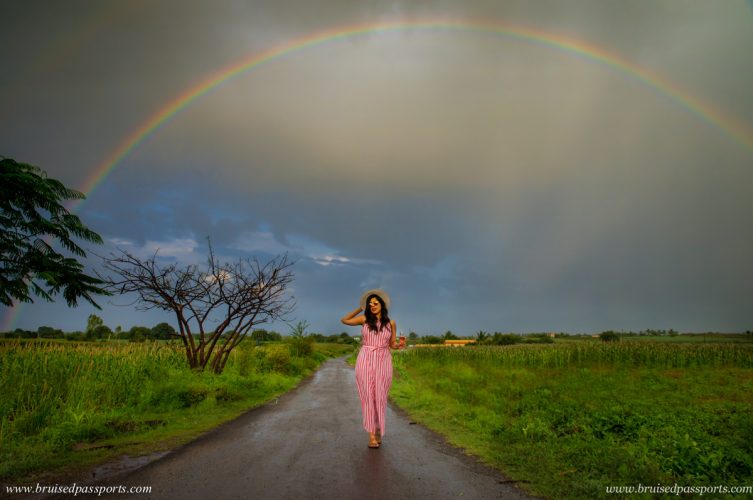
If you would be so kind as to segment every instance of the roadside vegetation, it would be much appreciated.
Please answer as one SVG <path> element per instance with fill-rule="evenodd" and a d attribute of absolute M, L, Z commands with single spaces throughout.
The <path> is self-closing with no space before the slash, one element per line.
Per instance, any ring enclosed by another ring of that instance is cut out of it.
<path fill-rule="evenodd" d="M 0 342 L 0 480 L 17 482 L 39 478 L 42 473 L 63 474 L 125 454 L 138 455 L 175 447 L 226 421 L 231 420 L 249 409 L 274 399 L 295 386 L 325 359 L 349 353 L 353 348 L 350 338 L 334 336 L 331 343 L 315 343 L 315 335 L 286 338 L 276 342 L 261 341 L 269 333 L 262 331 L 233 350 L 222 374 L 191 370 L 186 363 L 183 346 L 177 342 L 153 341 L 138 342 L 116 341 L 82 342 L 10 339 Z"/>
<path fill-rule="evenodd" d="M 744 334 L 736 339 L 748 339 L 748 343 L 612 341 L 581 337 L 546 345 L 473 346 L 457 348 L 412 348 L 393 355 L 395 371 L 390 399 L 408 412 L 413 419 L 446 436 L 449 441 L 499 469 L 524 489 L 547 498 L 607 498 L 606 486 L 669 485 L 752 485 L 753 477 L 753 345 Z"/>

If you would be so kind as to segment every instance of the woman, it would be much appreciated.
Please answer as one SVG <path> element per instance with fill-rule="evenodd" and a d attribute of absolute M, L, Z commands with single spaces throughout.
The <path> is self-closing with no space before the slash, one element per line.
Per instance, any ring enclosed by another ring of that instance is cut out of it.
<path fill-rule="evenodd" d="M 388 317 L 388 309 L 390 302 L 389 296 L 383 290 L 370 290 L 361 297 L 360 307 L 345 316 L 341 319 L 342 323 L 352 326 L 362 325 L 361 346 L 356 365 L 356 379 L 363 415 L 363 425 L 369 436 L 369 448 L 378 448 L 385 433 L 385 422 L 387 398 L 392 379 L 392 361 L 390 349 L 404 349 L 404 339 L 398 344 L 396 338 L 396 323 Z M 364 315 L 357 315 L 364 309 Z"/>

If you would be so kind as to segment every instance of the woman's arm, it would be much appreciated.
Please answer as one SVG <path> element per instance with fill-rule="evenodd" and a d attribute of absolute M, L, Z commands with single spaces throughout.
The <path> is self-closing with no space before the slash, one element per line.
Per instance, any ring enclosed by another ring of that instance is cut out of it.
<path fill-rule="evenodd" d="M 391 332 L 390 345 L 391 349 L 399 349 L 396 338 L 396 322 L 393 320 L 390 321 L 391 325 Z"/>
<path fill-rule="evenodd" d="M 357 316 L 362 309 L 360 307 L 342 317 L 341 322 L 347 325 L 352 326 L 356 326 L 363 325 L 365 321 L 365 316 L 363 315 Z"/>

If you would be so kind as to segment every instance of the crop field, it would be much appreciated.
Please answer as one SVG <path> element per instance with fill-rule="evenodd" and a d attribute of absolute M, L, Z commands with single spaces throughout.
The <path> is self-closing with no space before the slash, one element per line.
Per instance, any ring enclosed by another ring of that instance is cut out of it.
<path fill-rule="evenodd" d="M 350 352 L 352 346 L 333 344 L 314 344 L 312 354 L 296 357 L 286 343 L 255 347 L 253 343 L 244 343 L 234 350 L 222 375 L 194 372 L 189 369 L 181 345 L 167 342 L 130 343 L 126 342 L 62 342 L 13 340 L 0 343 L 0 480 L 16 480 L 49 470 L 60 471 L 102 461 L 117 454 L 147 452 L 180 444 L 227 420 L 290 389 L 328 357 Z"/>
<path fill-rule="evenodd" d="M 753 485 L 753 345 L 732 343 L 602 342 L 597 339 L 553 344 L 427 349 L 409 349 L 394 356 L 395 370 L 391 399 L 419 422 L 447 436 L 451 442 L 502 471 L 523 488 L 548 498 L 609 498 L 607 487 L 648 485 L 725 486 Z"/>

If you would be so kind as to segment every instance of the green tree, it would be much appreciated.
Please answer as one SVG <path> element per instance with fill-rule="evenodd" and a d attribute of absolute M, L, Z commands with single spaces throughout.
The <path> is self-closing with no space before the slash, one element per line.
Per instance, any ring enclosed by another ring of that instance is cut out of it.
<path fill-rule="evenodd" d="M 64 338 L 64 334 L 61 329 L 57 329 L 47 326 L 40 326 L 37 331 L 39 338 Z"/>
<path fill-rule="evenodd" d="M 620 339 L 619 335 L 613 331 L 606 331 L 599 334 L 599 337 L 602 341 L 606 342 L 610 342 L 619 341 Z"/>
<path fill-rule="evenodd" d="M 147 339 L 152 330 L 147 327 L 141 326 L 133 326 L 129 331 L 129 340 L 132 342 L 143 342 Z"/>
<path fill-rule="evenodd" d="M 94 329 L 92 333 L 91 338 L 97 339 L 101 339 L 110 338 L 113 332 L 109 327 L 103 324 L 98 326 Z"/>
<path fill-rule="evenodd" d="M 100 326 L 104 325 L 103 319 L 98 316 L 94 314 L 90 314 L 87 320 L 87 325 L 85 331 L 85 333 L 88 338 L 92 338 L 95 330 Z"/>
<path fill-rule="evenodd" d="M 150 338 L 160 340 L 167 340 L 177 335 L 175 328 L 165 322 L 163 322 L 158 324 L 151 329 L 151 333 Z"/>
<path fill-rule="evenodd" d="M 270 341 L 278 342 L 282 340 L 282 336 L 280 333 L 273 331 L 268 331 L 267 334 L 266 338 L 269 342 Z"/>
<path fill-rule="evenodd" d="M 522 337 L 511 333 L 509 334 L 503 334 L 499 332 L 496 332 L 486 341 L 494 345 L 511 345 L 519 343 L 522 341 Z"/>
<path fill-rule="evenodd" d="M 450 331 L 448 331 L 444 334 L 443 339 L 446 340 L 458 340 L 458 337 Z"/>
<path fill-rule="evenodd" d="M 67 257 L 52 248 L 56 243 L 66 251 L 79 257 L 86 257 L 84 250 L 74 242 L 73 237 L 101 245 L 102 241 L 100 236 L 86 227 L 77 216 L 71 213 L 62 205 L 60 201 L 86 198 L 82 193 L 65 187 L 60 181 L 48 178 L 44 171 L 35 166 L 17 162 L 11 159 L 0 157 L 0 303 L 9 306 L 13 306 L 13 299 L 23 302 L 33 302 L 31 293 L 48 301 L 61 291 L 68 305 L 74 308 L 81 297 L 99 309 L 91 295 L 99 294 L 110 295 L 102 286 L 103 281 L 84 273 L 82 264 L 74 258 Z"/>
<path fill-rule="evenodd" d="M 251 338 L 256 341 L 259 342 L 270 340 L 268 338 L 268 332 L 264 329 L 256 329 L 251 332 Z"/>

